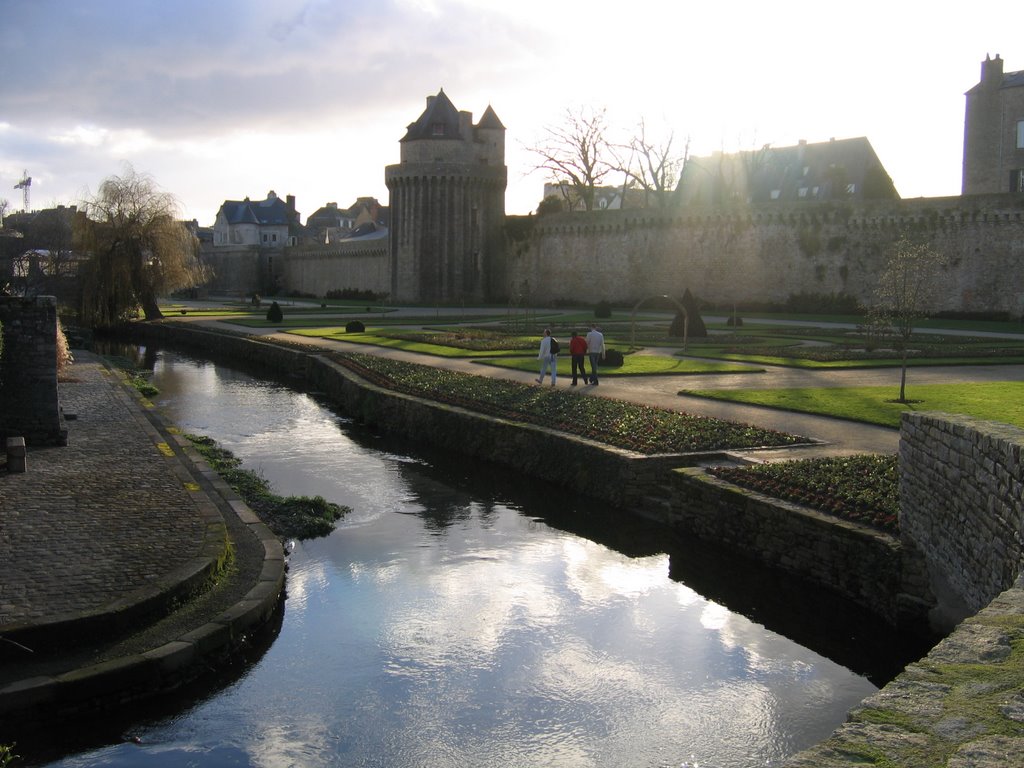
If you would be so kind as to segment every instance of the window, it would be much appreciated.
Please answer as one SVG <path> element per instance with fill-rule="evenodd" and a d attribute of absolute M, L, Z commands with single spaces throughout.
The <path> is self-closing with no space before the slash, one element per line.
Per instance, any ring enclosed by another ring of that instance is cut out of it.
<path fill-rule="evenodd" d="M 1024 120 L 1022 120 L 1017 122 L 1016 127 L 1017 129 L 1016 134 L 1016 148 L 1020 149 L 1024 149 Z"/>
<path fill-rule="evenodd" d="M 775 200 L 779 199 L 782 190 L 776 189 L 770 191 L 770 199 Z"/>
<path fill-rule="evenodd" d="M 1009 191 L 1013 193 L 1024 193 L 1024 169 L 1015 169 L 1010 172 L 1010 180 Z"/>
<path fill-rule="evenodd" d="M 808 190 L 808 188 L 806 187 L 800 187 L 798 190 L 798 197 L 801 198 L 806 198 Z"/>
<path fill-rule="evenodd" d="M 848 184 L 847 183 L 846 192 L 849 195 L 853 195 L 856 191 L 856 184 L 852 183 Z"/>
<path fill-rule="evenodd" d="M 445 123 L 434 123 L 431 127 L 431 131 L 433 136 L 445 136 Z"/>

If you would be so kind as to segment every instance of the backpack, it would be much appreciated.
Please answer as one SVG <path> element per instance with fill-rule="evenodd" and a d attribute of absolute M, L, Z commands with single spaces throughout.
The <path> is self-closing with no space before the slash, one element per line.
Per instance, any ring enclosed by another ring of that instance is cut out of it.
<path fill-rule="evenodd" d="M 554 337 L 550 337 L 550 343 L 549 352 L 551 355 L 555 355 L 559 353 L 560 349 L 559 343 Z"/>

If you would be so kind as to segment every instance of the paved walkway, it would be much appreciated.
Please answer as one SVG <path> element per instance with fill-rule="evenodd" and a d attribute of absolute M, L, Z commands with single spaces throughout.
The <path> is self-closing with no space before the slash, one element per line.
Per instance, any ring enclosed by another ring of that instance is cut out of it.
<path fill-rule="evenodd" d="M 29 447 L 25 473 L 11 473 L 0 463 L 0 743 L 9 743 L 6 727 L 14 727 L 47 702 L 71 707 L 80 698 L 118 694 L 123 687 L 141 686 L 141 690 L 171 688 L 190 673 L 183 670 L 199 658 L 210 658 L 235 646 L 251 626 L 263 623 L 276 610 L 285 575 L 280 543 L 156 412 L 93 354 L 78 350 L 68 380 L 59 382 L 60 403 L 69 427 L 67 447 Z M 227 562 L 231 563 L 214 584 L 210 578 Z"/>
<path fill-rule="evenodd" d="M 110 372 L 91 355 L 77 352 L 71 381 L 59 384 L 61 405 L 69 422 L 69 443 L 66 447 L 35 448 L 28 451 L 28 471 L 22 474 L 0 473 L 0 632 L 7 632 L 23 624 L 55 622 L 69 615 L 97 612 L 157 583 L 165 573 L 187 565 L 202 552 L 211 511 L 209 502 L 185 487 L 192 479 L 168 447 L 167 439 L 147 420 L 140 405 Z"/>

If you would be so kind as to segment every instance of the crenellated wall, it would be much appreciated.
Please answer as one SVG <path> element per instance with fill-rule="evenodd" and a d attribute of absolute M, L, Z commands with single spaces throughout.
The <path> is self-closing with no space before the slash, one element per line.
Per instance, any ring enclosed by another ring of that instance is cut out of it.
<path fill-rule="evenodd" d="M 861 204 L 814 203 L 723 208 L 611 211 L 549 215 L 511 225 L 507 257 L 510 293 L 539 303 L 567 299 L 631 303 L 651 295 L 691 293 L 711 305 L 783 303 L 794 293 L 847 294 L 866 302 L 872 297 L 890 245 L 904 233 L 926 240 L 947 260 L 940 308 L 968 312 L 1006 311 L 1016 315 L 1024 311 L 1024 273 L 1018 267 L 1024 259 L 1024 197 L 993 195 L 961 198 L 940 198 Z"/>

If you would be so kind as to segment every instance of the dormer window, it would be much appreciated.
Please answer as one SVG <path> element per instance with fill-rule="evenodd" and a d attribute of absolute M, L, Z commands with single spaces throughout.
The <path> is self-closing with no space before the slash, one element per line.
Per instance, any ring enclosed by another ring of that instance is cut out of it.
<path fill-rule="evenodd" d="M 445 123 L 433 123 L 431 127 L 431 131 L 433 136 L 445 136 Z"/>

